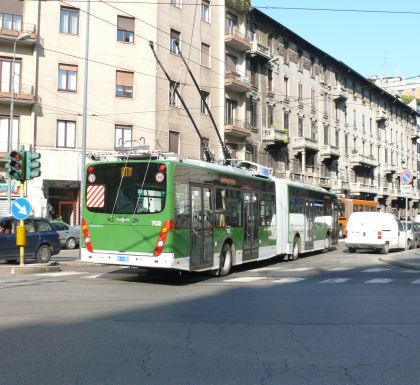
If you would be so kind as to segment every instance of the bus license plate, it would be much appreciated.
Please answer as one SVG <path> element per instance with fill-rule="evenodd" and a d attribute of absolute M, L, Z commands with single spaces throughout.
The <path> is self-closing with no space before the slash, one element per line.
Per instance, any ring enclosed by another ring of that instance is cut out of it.
<path fill-rule="evenodd" d="M 117 261 L 120 262 L 127 262 L 129 261 L 129 257 L 125 256 L 117 256 Z"/>

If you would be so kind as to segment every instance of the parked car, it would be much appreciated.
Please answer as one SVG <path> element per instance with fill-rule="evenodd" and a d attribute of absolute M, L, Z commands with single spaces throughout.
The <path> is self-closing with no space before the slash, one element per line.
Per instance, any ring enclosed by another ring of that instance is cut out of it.
<path fill-rule="evenodd" d="M 80 244 L 80 226 L 75 226 L 73 227 L 64 222 L 60 221 L 51 221 L 50 223 L 55 231 L 59 234 L 60 238 L 61 245 L 68 249 L 73 249 Z"/>
<path fill-rule="evenodd" d="M 384 254 L 388 253 L 390 249 L 405 248 L 407 234 L 401 221 L 396 218 L 393 214 L 377 212 L 353 212 L 349 218 L 347 226 L 347 236 L 345 241 L 345 245 L 350 253 L 354 252 L 358 249 L 371 249 L 380 251 Z"/>
<path fill-rule="evenodd" d="M 408 247 L 410 249 L 420 247 L 420 223 L 412 222 L 407 222 L 407 227 Z M 406 223 L 402 221 L 404 228 L 406 228 Z"/>
<path fill-rule="evenodd" d="M 25 259 L 33 258 L 40 263 L 45 263 L 49 261 L 52 255 L 58 254 L 61 250 L 61 246 L 58 233 L 52 227 L 49 221 L 43 218 L 29 217 L 24 222 L 26 229 L 26 234 Z M 12 217 L 0 217 L 0 225 L 4 230 L 0 234 L 0 259 L 12 262 L 20 260 L 20 249 L 16 244 L 16 228 L 19 224 L 19 221 Z"/>

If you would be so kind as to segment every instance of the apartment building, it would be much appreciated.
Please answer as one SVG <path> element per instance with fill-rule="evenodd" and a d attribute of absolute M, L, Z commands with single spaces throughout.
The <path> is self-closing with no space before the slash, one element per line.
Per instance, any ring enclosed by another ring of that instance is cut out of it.
<path fill-rule="evenodd" d="M 397 211 L 404 207 L 405 201 L 400 192 L 399 177 L 402 161 L 418 175 L 416 140 L 420 137 L 415 124 L 415 111 L 350 68 L 258 10 L 250 8 L 247 0 L 202 0 L 194 4 L 179 1 L 141 3 L 129 2 L 31 1 L 10 0 L 0 3 L 0 58 L 1 62 L 0 123 L 0 214 L 8 211 L 6 200 L 7 185 L 5 168 L 10 120 L 12 114 L 12 149 L 31 146 L 41 153 L 42 176 L 27 182 L 25 194 L 32 204 L 36 215 L 59 217 L 70 223 L 79 223 L 80 188 L 83 142 L 86 138 L 87 153 L 118 151 L 122 148 L 147 144 L 151 149 L 174 152 L 195 159 L 204 158 L 202 144 L 175 90 L 179 91 L 206 144 L 218 159 L 222 157 L 221 147 L 209 114 L 181 58 L 182 53 L 212 111 L 217 128 L 231 150 L 232 157 L 261 163 L 272 167 L 276 176 L 318 185 L 344 195 L 376 200 L 383 211 Z M 420 196 L 416 188 L 409 207 L 413 211 L 417 209 Z M 155 51 L 170 79 L 157 64 L 148 42 L 153 41 Z M 12 184 L 12 199 L 18 195 L 18 185 Z M 84 126 L 84 103 L 85 97 L 87 112 Z"/>
<path fill-rule="evenodd" d="M 377 201 L 382 210 L 396 212 L 405 206 L 405 198 L 401 195 L 399 180 L 402 164 L 414 171 L 417 177 L 417 140 L 420 134 L 416 127 L 416 112 L 393 95 L 386 92 L 340 61 L 332 57 L 257 9 L 247 12 L 248 28 L 247 38 L 251 47 L 246 53 L 247 79 L 251 79 L 251 88 L 243 97 L 248 99 L 248 113 L 244 119 L 251 129 L 247 136 L 243 137 L 244 142 L 254 144 L 258 150 L 254 155 L 254 160 L 272 167 L 276 176 L 318 185 L 349 197 L 358 197 Z M 415 188 L 415 194 L 409 200 L 409 208 L 413 211 L 417 209 L 420 196 Z"/>
<path fill-rule="evenodd" d="M 41 153 L 42 176 L 27 182 L 26 195 L 33 207 L 36 215 L 59 217 L 72 224 L 79 223 L 80 188 L 83 141 L 86 137 L 87 154 L 116 151 L 122 148 L 147 144 L 153 150 L 170 151 L 194 158 L 202 158 L 202 147 L 197 135 L 174 90 L 177 87 L 209 147 L 220 157 L 220 145 L 209 116 L 179 54 L 179 48 L 195 76 L 219 126 L 223 128 L 224 72 L 224 41 L 217 36 L 223 36 L 224 7 L 210 7 L 210 1 L 203 0 L 194 7 L 175 0 L 167 4 L 157 2 L 148 4 L 120 2 L 107 3 L 71 1 L 55 2 L 10 0 L 0 3 L 2 27 L 0 31 L 0 53 L 2 68 L 2 85 L 0 107 L 1 152 L 0 181 L 1 190 L 0 211 L 5 214 L 8 210 L 5 198 L 7 187 L 5 164 L 8 147 L 5 138 L 9 121 L 9 108 L 14 95 L 13 149 L 31 146 Z M 170 83 L 157 64 L 148 41 L 153 41 L 156 53 L 170 76 Z M 16 42 L 15 89 L 12 95 L 12 75 L 10 67 Z M 84 101 L 85 96 L 87 101 L 86 125 L 83 131 Z M 18 39 L 26 30 L 31 34 L 30 38 Z M 13 198 L 18 195 L 17 186 L 12 185 Z M 88 52 L 88 72 L 84 59 Z"/>

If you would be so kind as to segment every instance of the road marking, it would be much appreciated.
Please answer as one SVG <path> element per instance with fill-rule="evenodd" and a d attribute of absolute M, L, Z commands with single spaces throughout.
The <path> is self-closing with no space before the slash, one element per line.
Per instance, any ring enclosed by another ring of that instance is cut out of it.
<path fill-rule="evenodd" d="M 414 273 L 419 274 L 420 272 L 420 270 L 410 269 L 402 269 L 401 272 L 404 273 Z"/>
<path fill-rule="evenodd" d="M 353 270 L 356 268 L 354 267 L 336 267 L 332 268 L 326 268 L 323 270 L 330 271 L 344 271 Z"/>
<path fill-rule="evenodd" d="M 286 278 L 282 278 L 271 281 L 273 283 L 286 284 L 290 283 L 294 283 L 302 281 L 306 279 L 307 278 L 299 278 L 293 277 L 290 277 Z"/>
<path fill-rule="evenodd" d="M 325 280 L 319 282 L 321 283 L 343 283 L 348 281 L 352 278 L 331 278 L 333 279 L 329 279 Z"/>
<path fill-rule="evenodd" d="M 418 279 L 414 281 L 413 280 L 412 284 L 420 284 L 420 279 Z"/>
<path fill-rule="evenodd" d="M 282 270 L 285 272 L 294 272 L 305 271 L 312 270 L 315 268 L 311 267 L 300 267 L 302 268 L 297 268 Z"/>
<path fill-rule="evenodd" d="M 63 271 L 61 272 L 45 273 L 37 274 L 33 274 L 37 276 L 48 277 L 55 277 L 68 276 L 84 274 L 84 272 L 67 271 Z"/>
<path fill-rule="evenodd" d="M 392 269 L 386 268 L 372 268 L 364 270 L 361 272 L 370 273 L 379 272 L 391 270 Z"/>
<path fill-rule="evenodd" d="M 236 278 L 225 280 L 223 281 L 227 282 L 251 282 L 260 280 L 267 279 L 267 277 L 238 277 L 240 278 Z"/>
<path fill-rule="evenodd" d="M 281 267 L 262 267 L 264 268 L 253 269 L 252 272 L 263 272 L 268 271 L 281 270 Z"/>
<path fill-rule="evenodd" d="M 364 282 L 365 283 L 382 284 L 389 283 L 393 281 L 394 281 L 394 279 L 382 278 L 377 278 L 379 279 L 374 279 Z"/>

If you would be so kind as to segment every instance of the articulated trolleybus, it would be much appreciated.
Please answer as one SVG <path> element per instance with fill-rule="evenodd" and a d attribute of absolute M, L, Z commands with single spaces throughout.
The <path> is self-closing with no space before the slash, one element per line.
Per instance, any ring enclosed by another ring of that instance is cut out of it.
<path fill-rule="evenodd" d="M 335 195 L 321 188 L 270 177 L 266 168 L 258 166 L 251 172 L 242 168 L 192 160 L 183 160 L 167 154 L 155 153 L 136 155 L 132 153 L 124 159 L 99 161 L 87 165 L 82 225 L 82 238 L 81 259 L 86 262 L 188 271 L 213 271 L 223 276 L 228 274 L 232 266 L 282 255 L 296 260 L 301 253 L 327 249 L 337 242 L 337 204 Z M 256 165 L 243 161 L 241 166 Z M 262 171 L 263 177 L 256 170 Z"/>

